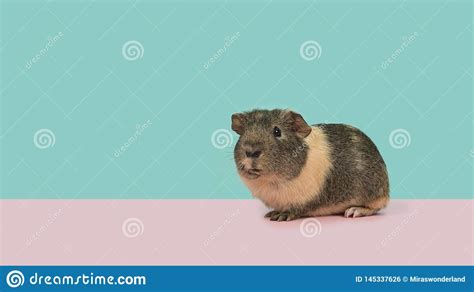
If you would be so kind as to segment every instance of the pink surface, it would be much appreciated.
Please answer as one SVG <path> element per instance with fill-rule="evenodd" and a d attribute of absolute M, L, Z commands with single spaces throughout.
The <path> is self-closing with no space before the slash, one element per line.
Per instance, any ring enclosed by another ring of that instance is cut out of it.
<path fill-rule="evenodd" d="M 378 216 L 351 219 L 335 216 L 285 222 L 271 222 L 263 218 L 263 214 L 267 211 L 259 201 L 253 200 L 11 200 L 0 200 L 1 252 L 0 257 L 2 265 L 265 265 L 473 265 L 473 200 L 393 200 L 387 209 Z"/>

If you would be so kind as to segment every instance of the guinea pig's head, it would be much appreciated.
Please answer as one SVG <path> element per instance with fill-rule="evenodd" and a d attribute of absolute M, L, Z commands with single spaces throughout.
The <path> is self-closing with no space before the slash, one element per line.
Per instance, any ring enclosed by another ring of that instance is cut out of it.
<path fill-rule="evenodd" d="M 312 128 L 307 124 L 301 115 L 290 110 L 274 109 L 276 110 L 255 110 L 248 112 L 232 114 L 232 129 L 241 136 L 239 138 L 234 150 L 234 157 L 239 174 L 244 178 L 252 180 L 267 176 L 274 176 L 280 178 L 291 179 L 297 177 L 305 164 L 307 158 L 308 146 L 303 139 L 311 133 Z"/>

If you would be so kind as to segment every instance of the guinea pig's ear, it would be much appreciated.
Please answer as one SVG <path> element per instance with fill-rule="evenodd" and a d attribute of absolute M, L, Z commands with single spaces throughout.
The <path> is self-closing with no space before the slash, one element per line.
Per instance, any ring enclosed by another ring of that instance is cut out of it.
<path fill-rule="evenodd" d="M 287 115 L 289 118 L 292 128 L 297 134 L 299 137 L 303 138 L 307 137 L 311 132 L 312 130 L 311 126 L 308 125 L 304 119 L 300 114 L 290 110 L 288 112 L 287 110 Z"/>
<path fill-rule="evenodd" d="M 245 114 L 241 113 L 236 113 L 234 114 L 233 114 L 231 119 L 232 121 L 232 130 L 233 130 L 240 135 L 243 133 L 246 120 Z"/>

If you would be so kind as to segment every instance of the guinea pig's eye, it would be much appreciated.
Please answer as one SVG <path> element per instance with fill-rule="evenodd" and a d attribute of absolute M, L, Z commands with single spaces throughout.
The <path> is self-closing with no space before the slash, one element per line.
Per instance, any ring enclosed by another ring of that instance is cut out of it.
<path fill-rule="evenodd" d="M 273 135 L 276 137 L 281 137 L 281 131 L 278 127 L 274 127 L 273 131 Z"/>

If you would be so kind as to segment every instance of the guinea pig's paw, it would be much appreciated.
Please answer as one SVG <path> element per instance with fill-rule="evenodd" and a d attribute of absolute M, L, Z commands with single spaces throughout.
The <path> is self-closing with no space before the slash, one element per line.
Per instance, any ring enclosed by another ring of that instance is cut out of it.
<path fill-rule="evenodd" d="M 350 207 L 345 211 L 344 216 L 347 218 L 354 217 L 352 218 L 367 216 L 371 215 L 375 213 L 375 210 L 369 208 L 361 207 Z"/>
<path fill-rule="evenodd" d="M 264 217 L 266 218 L 270 218 L 275 215 L 280 213 L 282 212 L 274 210 L 272 211 L 268 211 L 270 212 L 266 213 Z"/>
<path fill-rule="evenodd" d="M 276 211 L 271 211 L 266 214 L 265 217 L 270 218 L 271 221 L 291 221 L 299 218 L 299 216 L 293 213 L 291 213 L 287 211 L 278 211 L 274 210 Z"/>

